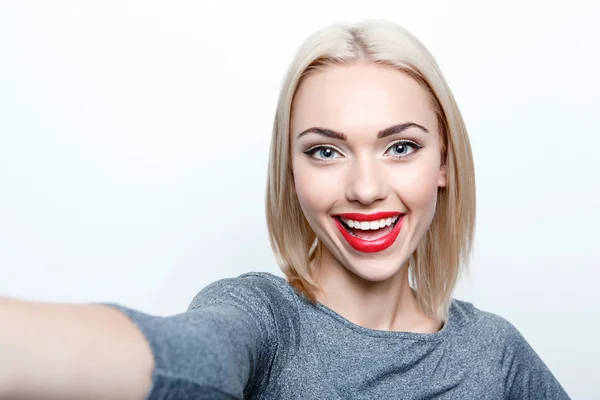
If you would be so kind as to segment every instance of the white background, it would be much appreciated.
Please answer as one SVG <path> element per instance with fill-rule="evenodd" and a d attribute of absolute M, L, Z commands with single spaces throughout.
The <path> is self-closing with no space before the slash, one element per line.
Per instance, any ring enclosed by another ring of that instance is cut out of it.
<path fill-rule="evenodd" d="M 600 6 L 598 2 L 506 1 L 314 1 L 278 2 L 20 1 L 0 0 L 0 295 L 50 301 L 117 302 L 154 314 L 165 315 L 184 311 L 195 292 L 213 280 L 255 270 L 279 273 L 269 246 L 264 215 L 264 198 L 268 149 L 275 104 L 283 74 L 304 37 L 331 22 L 348 22 L 382 16 L 405 26 L 423 41 L 437 59 L 461 107 L 471 135 L 477 171 L 478 221 L 475 247 L 470 273 L 461 283 L 455 296 L 509 319 L 521 331 L 574 399 L 598 399 L 599 322 L 600 156 L 599 108 L 600 104 Z"/>

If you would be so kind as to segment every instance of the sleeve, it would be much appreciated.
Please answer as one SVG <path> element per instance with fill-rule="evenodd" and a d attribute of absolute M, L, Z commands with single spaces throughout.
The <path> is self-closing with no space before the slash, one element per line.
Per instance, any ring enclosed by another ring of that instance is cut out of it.
<path fill-rule="evenodd" d="M 142 332 L 147 340 L 153 353 L 155 366 L 152 377 L 152 385 L 146 399 L 151 400 L 182 399 L 242 399 L 247 383 L 260 379 L 262 365 L 266 365 L 271 358 L 269 342 L 271 338 L 274 324 L 267 297 L 256 283 L 256 277 L 239 277 L 218 281 L 208 286 L 195 296 L 186 312 L 168 317 L 153 316 L 116 304 L 105 304 L 117 309 L 129 317 Z"/>
<path fill-rule="evenodd" d="M 570 399 L 566 392 L 543 361 L 517 329 L 505 319 L 506 338 L 504 351 L 502 359 L 502 369 L 504 373 L 505 383 L 505 398 L 510 399 L 528 400 L 547 399 L 559 400 Z"/>

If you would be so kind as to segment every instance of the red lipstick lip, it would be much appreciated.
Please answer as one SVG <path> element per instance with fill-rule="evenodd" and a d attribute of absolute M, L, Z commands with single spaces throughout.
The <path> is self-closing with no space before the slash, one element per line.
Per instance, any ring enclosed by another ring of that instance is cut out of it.
<path fill-rule="evenodd" d="M 401 214 L 392 231 L 386 235 L 376 240 L 365 240 L 352 235 L 344 228 L 338 218 L 333 218 L 343 237 L 344 237 L 351 247 L 360 252 L 367 253 L 373 253 L 382 251 L 390 247 L 396 240 L 400 232 L 404 219 L 404 214 Z M 366 215 L 364 214 L 343 214 L 338 216 L 353 215 Z M 375 214 L 369 214 L 370 217 L 384 213 L 377 213 Z M 399 213 L 396 213 L 392 216 L 399 215 Z M 382 217 L 378 219 L 384 218 Z"/>
<path fill-rule="evenodd" d="M 389 211 L 382 212 L 378 212 L 369 214 L 357 213 L 347 213 L 334 215 L 334 217 L 340 217 L 357 221 L 374 221 L 402 215 L 403 214 L 399 212 Z"/>

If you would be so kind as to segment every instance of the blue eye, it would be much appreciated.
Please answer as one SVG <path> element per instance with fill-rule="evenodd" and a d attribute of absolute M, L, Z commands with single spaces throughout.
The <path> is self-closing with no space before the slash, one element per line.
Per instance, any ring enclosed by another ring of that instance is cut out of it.
<path fill-rule="evenodd" d="M 304 152 L 306 154 L 317 159 L 318 160 L 323 161 L 337 158 L 336 153 L 339 157 L 340 153 L 336 150 L 327 146 L 316 146 Z"/>
<path fill-rule="evenodd" d="M 390 146 L 389 146 L 385 153 L 390 152 L 393 157 L 400 158 L 404 158 L 417 151 L 422 147 L 411 141 L 402 140 L 395 142 Z"/>

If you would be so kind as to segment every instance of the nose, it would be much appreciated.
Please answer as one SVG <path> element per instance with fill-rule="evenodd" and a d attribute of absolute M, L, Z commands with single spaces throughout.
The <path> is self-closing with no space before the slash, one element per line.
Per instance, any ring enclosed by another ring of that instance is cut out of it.
<path fill-rule="evenodd" d="M 389 187 L 384 176 L 384 172 L 378 166 L 376 161 L 372 160 L 356 160 L 348 172 L 349 176 L 347 181 L 346 192 L 345 194 L 348 201 L 359 202 L 364 205 L 369 205 L 379 200 L 385 199 L 388 193 Z"/>

